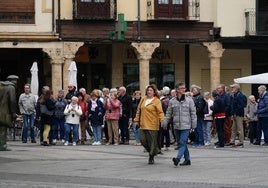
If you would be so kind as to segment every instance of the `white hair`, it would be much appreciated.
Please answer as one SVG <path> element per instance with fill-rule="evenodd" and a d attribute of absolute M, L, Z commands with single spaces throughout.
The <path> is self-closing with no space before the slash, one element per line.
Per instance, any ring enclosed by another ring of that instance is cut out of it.
<path fill-rule="evenodd" d="M 170 92 L 170 88 L 168 86 L 164 86 L 162 90 L 162 94 L 164 95 L 168 95 Z"/>

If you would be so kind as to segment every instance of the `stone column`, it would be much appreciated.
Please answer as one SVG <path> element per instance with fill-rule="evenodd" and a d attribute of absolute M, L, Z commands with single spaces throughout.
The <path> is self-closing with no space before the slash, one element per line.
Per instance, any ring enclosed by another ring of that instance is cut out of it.
<path fill-rule="evenodd" d="M 216 41 L 217 42 L 204 42 L 203 45 L 208 49 L 210 61 L 210 87 L 211 91 L 216 89 L 217 86 L 221 83 L 220 78 L 220 58 L 221 58 L 223 53 L 225 49 L 222 48 L 222 44 L 220 42 Z"/>
<path fill-rule="evenodd" d="M 160 43 L 133 43 L 131 44 L 135 49 L 135 51 L 137 55 L 139 62 L 139 76 L 140 90 L 143 97 L 145 94 L 145 89 L 149 84 L 149 62 L 152 57 L 152 54 L 156 48 L 160 46 Z"/>
<path fill-rule="evenodd" d="M 69 72 L 68 69 L 75 56 L 76 52 L 78 51 L 79 47 L 83 46 L 84 43 L 82 42 L 64 42 L 63 47 L 64 60 L 63 71 L 63 88 L 66 92 L 68 90 L 67 85 L 68 87 L 68 76 Z"/>
<path fill-rule="evenodd" d="M 62 53 L 62 49 L 58 48 L 52 49 L 54 48 L 46 48 L 42 50 L 47 53 L 50 57 L 50 62 L 52 67 L 51 68 L 51 73 L 52 79 L 51 77 L 52 83 L 52 88 L 51 88 L 55 96 L 57 95 L 57 91 L 60 89 L 63 89 L 62 80 L 63 77 L 62 72 L 62 65 L 64 62 L 63 54 Z"/>

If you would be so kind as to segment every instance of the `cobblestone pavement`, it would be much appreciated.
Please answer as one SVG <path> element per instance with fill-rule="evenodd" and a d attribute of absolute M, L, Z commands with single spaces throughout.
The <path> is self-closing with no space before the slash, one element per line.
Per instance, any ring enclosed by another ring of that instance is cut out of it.
<path fill-rule="evenodd" d="M 244 148 L 233 148 L 215 149 L 211 146 L 206 148 L 194 148 L 190 146 L 190 150 L 192 165 L 185 167 L 180 166 L 175 167 L 170 159 L 175 156 L 177 152 L 173 147 L 168 151 L 164 151 L 164 155 L 156 156 L 154 165 L 148 165 L 148 153 L 144 153 L 143 147 L 130 145 L 108 146 L 103 145 L 99 146 L 86 145 L 68 146 L 63 146 L 61 143 L 55 146 L 46 147 L 31 143 L 23 144 L 18 141 L 9 141 L 8 148 L 12 151 L 4 151 L 0 152 L 0 188 L 10 188 L 14 187 L 23 188 L 29 188 L 33 187 L 50 188 L 58 187 L 67 188 L 75 187 L 106 188 L 130 188 L 134 187 L 141 188 L 149 188 L 153 187 L 158 188 L 170 187 L 195 188 L 239 188 L 246 187 L 251 188 L 268 187 L 268 146 L 257 146 L 249 145 L 247 141 Z"/>

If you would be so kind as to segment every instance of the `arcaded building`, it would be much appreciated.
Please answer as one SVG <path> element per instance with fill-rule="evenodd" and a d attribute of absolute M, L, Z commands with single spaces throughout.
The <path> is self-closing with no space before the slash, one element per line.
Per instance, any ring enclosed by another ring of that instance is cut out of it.
<path fill-rule="evenodd" d="M 143 90 L 150 83 L 154 83 L 160 88 L 166 85 L 172 87 L 178 81 L 184 81 L 187 85 L 196 84 L 209 91 L 215 88 L 217 84 L 222 83 L 230 85 L 235 78 L 268 71 L 268 37 L 268 3 L 264 0 L 130 0 L 16 0 L 0 1 L 0 75 L 2 81 L 8 74 L 16 74 L 20 77 L 18 90 L 22 91 L 22 87 L 26 82 L 30 82 L 30 68 L 34 61 L 38 62 L 40 87 L 47 84 L 55 91 L 62 88 L 67 89 L 68 81 L 68 67 L 72 61 L 76 61 L 78 87 L 84 87 L 90 91 L 95 88 L 126 86 L 129 93 L 137 89 Z M 248 95 L 255 92 L 256 87 L 251 85 L 242 85 L 242 90 Z"/>

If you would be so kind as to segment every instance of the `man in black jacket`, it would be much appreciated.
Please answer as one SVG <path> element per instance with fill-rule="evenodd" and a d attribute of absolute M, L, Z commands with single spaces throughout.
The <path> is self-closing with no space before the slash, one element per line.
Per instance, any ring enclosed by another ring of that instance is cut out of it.
<path fill-rule="evenodd" d="M 195 133 L 195 141 L 193 145 L 193 146 L 198 147 L 203 146 L 204 144 L 203 128 L 204 118 L 204 114 L 205 102 L 204 98 L 200 93 L 201 87 L 200 87 L 196 85 L 192 85 L 191 87 L 191 91 L 193 94 L 193 99 L 196 107 L 197 121 L 197 126 L 194 131 Z"/>
<path fill-rule="evenodd" d="M 118 98 L 120 101 L 122 105 L 122 114 L 119 120 L 119 128 L 121 132 L 121 140 L 120 144 L 123 144 L 128 145 L 129 143 L 129 128 L 128 130 L 129 124 L 129 120 L 131 116 L 132 118 L 132 97 L 126 93 L 126 88 L 123 86 L 119 88 L 118 93 L 119 91 L 119 96 Z"/>

